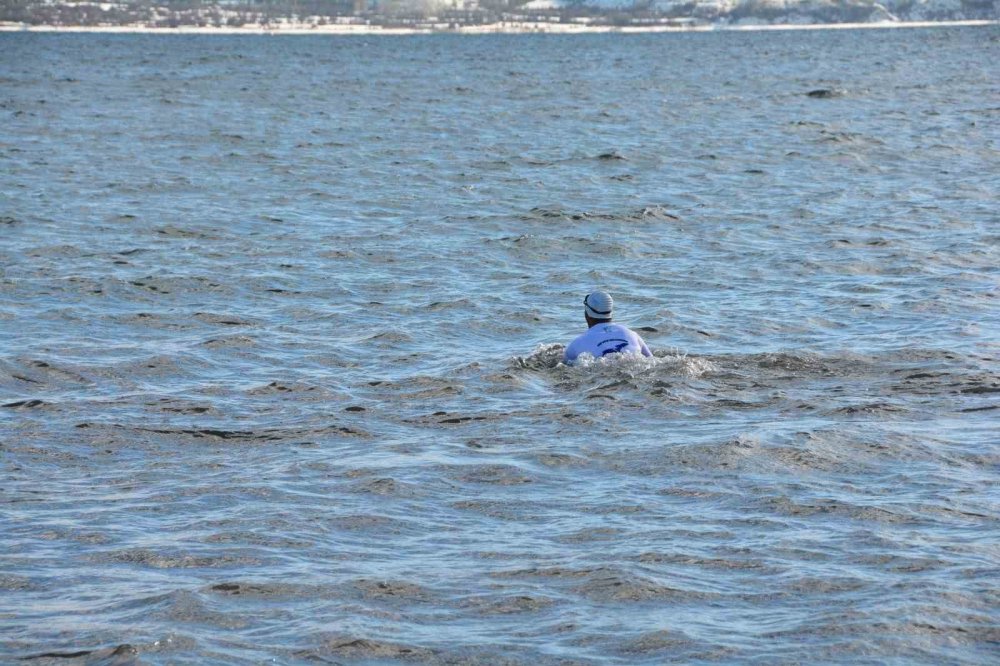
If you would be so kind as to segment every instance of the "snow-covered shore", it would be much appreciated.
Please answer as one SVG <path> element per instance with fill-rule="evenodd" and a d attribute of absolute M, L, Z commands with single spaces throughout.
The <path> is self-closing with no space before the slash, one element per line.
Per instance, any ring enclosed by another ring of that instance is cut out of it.
<path fill-rule="evenodd" d="M 842 30 L 847 29 L 889 29 L 1000 25 L 1000 21 L 978 20 L 958 21 L 894 21 L 862 23 L 721 25 L 717 24 L 681 26 L 660 24 L 627 26 L 591 25 L 584 23 L 524 22 L 500 22 L 489 24 L 452 26 L 446 23 L 421 25 L 413 27 L 389 27 L 361 24 L 338 24 L 322 25 L 287 23 L 274 26 L 249 25 L 240 27 L 226 26 L 215 27 L 205 26 L 155 27 L 141 24 L 96 26 L 61 26 L 0 23 L 0 32 L 125 33 L 170 34 L 259 35 L 406 35 L 439 33 L 462 34 L 523 34 L 546 33 L 572 34 L 585 33 L 644 33 L 710 31 Z"/>

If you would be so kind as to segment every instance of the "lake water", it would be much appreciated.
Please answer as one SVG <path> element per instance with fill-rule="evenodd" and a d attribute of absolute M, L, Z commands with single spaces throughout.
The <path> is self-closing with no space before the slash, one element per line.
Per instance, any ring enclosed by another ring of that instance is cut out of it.
<path fill-rule="evenodd" d="M 1000 252 L 1000 28 L 881 31 L 377 38 L 0 34 L 0 660 L 22 663 L 438 663 L 442 664 L 755 663 L 988 664 L 1000 655 Z M 564 367 L 561 348 L 583 329 L 582 296 L 597 287 L 614 294 L 618 320 L 639 330 L 657 355 Z"/>

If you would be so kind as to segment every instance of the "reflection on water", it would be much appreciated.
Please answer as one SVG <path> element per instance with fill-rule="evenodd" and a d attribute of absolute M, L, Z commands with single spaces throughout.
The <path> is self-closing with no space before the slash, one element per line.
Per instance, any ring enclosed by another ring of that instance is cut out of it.
<path fill-rule="evenodd" d="M 618 663 L 902 660 L 908 663 L 990 663 L 997 641 L 996 397 L 1000 384 L 997 305 L 995 28 L 764 34 L 428 37 L 369 39 L 1 34 L 0 275 L 1 656 L 33 663 L 249 663 Z M 569 368 L 559 363 L 564 344 L 583 329 L 581 296 L 595 287 L 613 292 L 621 321 L 641 331 L 655 358 L 613 357 Z"/>

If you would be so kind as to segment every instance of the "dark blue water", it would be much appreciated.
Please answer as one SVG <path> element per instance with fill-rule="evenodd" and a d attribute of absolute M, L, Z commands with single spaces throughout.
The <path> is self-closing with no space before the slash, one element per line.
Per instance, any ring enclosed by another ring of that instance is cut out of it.
<path fill-rule="evenodd" d="M 359 38 L 0 34 L 0 660 L 24 663 L 772 663 L 988 664 L 1000 647 L 1000 494 L 998 490 L 1000 93 L 1000 34 L 995 28 L 787 33 Z M 558 363 L 563 345 L 583 330 L 582 295 L 597 287 L 614 294 L 619 321 L 638 329 L 657 355 L 567 368 Z"/>

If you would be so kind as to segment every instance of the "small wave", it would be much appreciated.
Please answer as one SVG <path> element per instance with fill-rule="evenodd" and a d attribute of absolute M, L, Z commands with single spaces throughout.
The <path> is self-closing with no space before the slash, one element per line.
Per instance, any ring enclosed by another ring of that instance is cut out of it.
<path fill-rule="evenodd" d="M 19 659 L 27 663 L 85 663 L 89 664 L 106 663 L 131 663 L 138 653 L 137 649 L 129 644 L 122 644 L 115 647 L 96 649 L 85 649 L 65 651 L 52 651 L 20 657 Z"/>
<path fill-rule="evenodd" d="M 577 211 L 560 208 L 534 207 L 526 214 L 519 217 L 524 220 L 550 219 L 554 218 L 577 221 L 590 220 L 610 222 L 634 222 L 647 220 L 654 221 L 679 221 L 680 217 L 669 212 L 665 206 L 656 204 L 618 211 Z"/>
<path fill-rule="evenodd" d="M 222 582 L 213 584 L 203 589 L 204 592 L 218 595 L 269 598 L 320 598 L 331 596 L 331 592 L 321 586 L 295 583 L 277 582 Z"/>
<path fill-rule="evenodd" d="M 512 359 L 512 364 L 515 368 L 519 368 L 531 370 L 541 370 L 554 368 L 561 364 L 563 352 L 566 346 L 556 343 L 554 344 L 542 344 L 536 347 L 534 351 L 526 357 L 516 356 Z"/>
<path fill-rule="evenodd" d="M 695 378 L 719 369 L 714 363 L 707 359 L 696 357 L 690 357 L 682 353 L 662 352 L 652 357 L 646 357 L 636 354 L 615 354 L 599 358 L 595 358 L 588 355 L 582 355 L 574 365 L 568 367 L 579 374 L 611 373 L 617 376 L 636 377 L 654 372 Z"/>
<path fill-rule="evenodd" d="M 387 642 L 365 638 L 359 638 L 352 636 L 336 636 L 324 638 L 318 647 L 300 650 L 294 653 L 295 657 L 305 660 L 333 663 L 330 658 L 368 661 L 374 659 L 385 660 L 383 659 L 422 661 L 430 660 L 434 655 L 433 651 L 415 646 Z"/>
<path fill-rule="evenodd" d="M 475 613 L 483 616 L 506 615 L 526 613 L 536 613 L 557 603 L 555 599 L 538 595 L 490 595 L 475 596 L 462 605 Z"/>
<path fill-rule="evenodd" d="M 256 565 L 261 562 L 256 558 L 247 556 L 226 553 L 206 555 L 197 555 L 181 551 L 160 552 L 144 548 L 135 548 L 126 550 L 96 554 L 91 559 L 97 563 L 134 564 L 159 569 L 194 568 L 215 568 L 245 565 Z"/>
<path fill-rule="evenodd" d="M 516 368 L 539 371 L 565 369 L 577 375 L 613 374 L 626 376 L 631 378 L 656 370 L 664 370 L 674 375 L 680 375 L 694 378 L 719 370 L 718 366 L 709 359 L 689 356 L 677 350 L 658 351 L 651 358 L 635 354 L 614 354 L 597 359 L 584 353 L 571 367 L 563 363 L 564 344 L 540 344 L 531 354 L 525 357 L 516 356 L 512 360 L 512 365 Z"/>
<path fill-rule="evenodd" d="M 272 427 L 253 430 L 240 430 L 217 427 L 176 426 L 146 427 L 85 421 L 73 426 L 78 430 L 92 430 L 96 436 L 107 442 L 135 441 L 136 437 L 146 438 L 161 437 L 173 442 L 227 443 L 245 445 L 259 445 L 283 442 L 295 442 L 306 441 L 312 438 L 335 437 L 370 438 L 370 434 L 364 430 L 335 423 L 314 426 L 288 427 Z M 195 412 L 196 416 L 201 416 L 202 412 Z M 188 413 L 183 410 L 177 413 Z"/>

